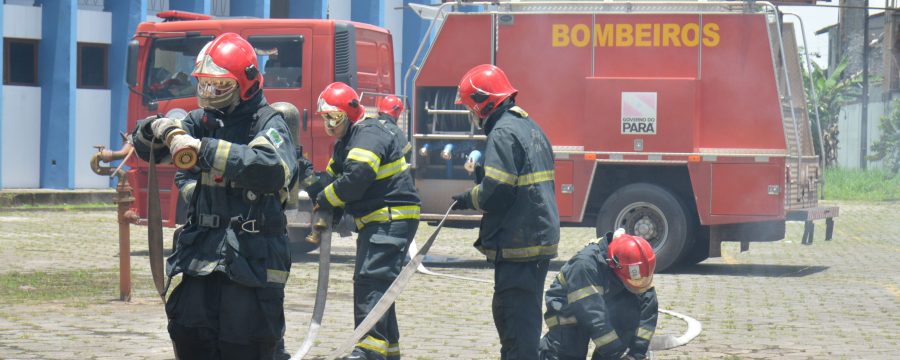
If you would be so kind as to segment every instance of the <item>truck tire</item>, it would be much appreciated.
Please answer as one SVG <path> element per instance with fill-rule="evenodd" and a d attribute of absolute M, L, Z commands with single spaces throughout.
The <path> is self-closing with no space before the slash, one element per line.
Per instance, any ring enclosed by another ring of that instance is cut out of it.
<path fill-rule="evenodd" d="M 656 255 L 656 271 L 663 271 L 675 264 L 684 249 L 690 249 L 693 244 L 693 235 L 688 220 L 686 216 L 687 212 L 679 200 L 669 191 L 659 186 L 647 183 L 637 183 L 622 187 L 605 200 L 598 214 L 596 229 L 598 238 L 607 232 L 623 227 L 627 233 L 643 237 L 650 242 Z"/>
<path fill-rule="evenodd" d="M 707 225 L 696 232 L 695 240 L 691 247 L 685 247 L 685 250 L 678 261 L 680 266 L 693 266 L 709 258 L 709 230 Z"/>

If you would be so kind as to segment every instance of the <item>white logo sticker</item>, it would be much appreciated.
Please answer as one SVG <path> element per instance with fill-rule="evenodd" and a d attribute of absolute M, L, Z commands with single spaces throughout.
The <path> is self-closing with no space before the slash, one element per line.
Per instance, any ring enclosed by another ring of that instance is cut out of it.
<path fill-rule="evenodd" d="M 638 265 L 629 265 L 628 267 L 630 278 L 634 280 L 637 280 L 641 278 L 640 271 L 640 266 Z"/>
<path fill-rule="evenodd" d="M 657 93 L 653 92 L 622 92 L 621 105 L 621 134 L 656 134 L 657 120 Z"/>

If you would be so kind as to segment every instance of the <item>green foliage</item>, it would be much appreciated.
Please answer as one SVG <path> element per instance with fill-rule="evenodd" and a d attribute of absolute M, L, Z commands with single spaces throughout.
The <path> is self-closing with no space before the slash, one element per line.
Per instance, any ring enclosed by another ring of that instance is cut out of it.
<path fill-rule="evenodd" d="M 900 167 L 900 100 L 894 100 L 891 105 L 891 113 L 882 117 L 880 123 L 881 135 L 880 139 L 873 144 L 871 148 L 872 154 L 868 156 L 868 160 L 883 161 L 884 166 L 891 174 L 891 176 L 896 176 Z"/>
<path fill-rule="evenodd" d="M 860 84 L 862 80 L 860 74 L 844 74 L 849 61 L 845 57 L 830 73 L 814 62 L 812 63 L 813 69 L 811 75 L 804 70 L 804 86 L 808 101 L 807 107 L 810 120 L 815 119 L 815 113 L 818 109 L 819 120 L 823 131 L 825 166 L 836 166 L 838 143 L 838 118 L 841 108 L 850 101 L 857 99 L 861 92 Z M 812 125 L 813 139 L 816 151 L 819 152 L 819 129 Z M 810 88 L 809 76 L 813 77 L 813 89 Z"/>
<path fill-rule="evenodd" d="M 825 192 L 827 199 L 832 200 L 888 201 L 900 200 L 900 178 L 883 169 L 874 169 L 864 170 L 854 169 L 828 168 L 826 172 Z"/>

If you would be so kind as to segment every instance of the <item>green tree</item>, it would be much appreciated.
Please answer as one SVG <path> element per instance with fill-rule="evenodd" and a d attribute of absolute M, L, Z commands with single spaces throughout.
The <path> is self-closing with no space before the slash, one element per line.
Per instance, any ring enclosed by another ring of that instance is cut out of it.
<path fill-rule="evenodd" d="M 847 103 L 858 98 L 861 92 L 860 84 L 861 80 L 861 74 L 844 75 L 848 62 L 845 57 L 830 73 L 814 62 L 812 63 L 813 69 L 811 74 L 807 73 L 804 68 L 804 86 L 808 101 L 809 119 L 815 119 L 815 112 L 818 108 L 819 121 L 823 131 L 824 149 L 825 154 L 817 154 L 824 157 L 826 167 L 836 165 L 838 144 L 838 118 L 841 108 Z M 816 152 L 819 153 L 819 129 L 812 125 L 814 143 Z M 809 79 L 811 75 L 815 94 L 814 99 Z"/>
<path fill-rule="evenodd" d="M 896 175 L 900 169 L 900 100 L 894 100 L 891 105 L 891 111 L 887 116 L 882 116 L 880 121 L 881 137 L 871 147 L 872 154 L 867 159 L 876 161 L 880 160 L 884 161 L 884 166 L 889 170 L 891 174 Z"/>

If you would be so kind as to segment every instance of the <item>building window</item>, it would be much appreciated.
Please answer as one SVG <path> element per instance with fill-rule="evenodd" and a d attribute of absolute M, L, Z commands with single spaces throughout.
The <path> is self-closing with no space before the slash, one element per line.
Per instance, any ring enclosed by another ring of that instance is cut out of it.
<path fill-rule="evenodd" d="M 108 44 L 77 43 L 77 87 L 89 89 L 107 89 L 107 75 L 108 73 L 107 60 Z"/>
<path fill-rule="evenodd" d="M 4 75 L 3 80 L 5 85 L 38 86 L 38 44 L 38 40 L 8 38 L 4 38 Z"/>

